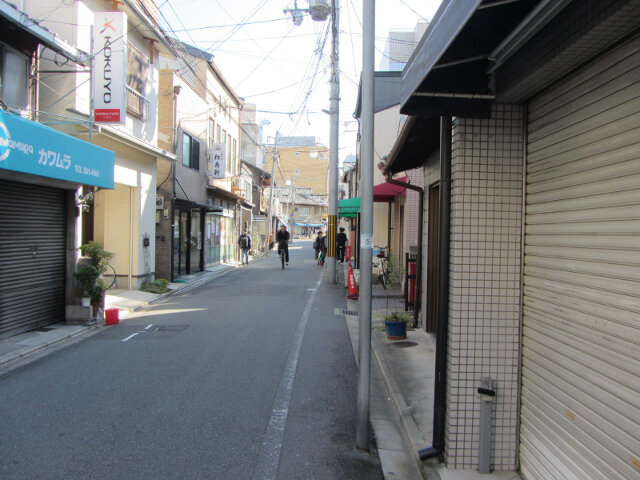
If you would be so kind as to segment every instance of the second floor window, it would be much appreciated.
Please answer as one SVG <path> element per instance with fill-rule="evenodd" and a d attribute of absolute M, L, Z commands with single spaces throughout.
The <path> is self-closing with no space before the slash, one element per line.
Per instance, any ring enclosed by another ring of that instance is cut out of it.
<path fill-rule="evenodd" d="M 198 170 L 199 168 L 199 159 L 200 147 L 199 142 L 192 137 L 188 133 L 183 133 L 182 163 L 186 166 Z"/>
<path fill-rule="evenodd" d="M 7 47 L 0 43 L 0 98 L 10 107 L 14 107 L 20 109 L 26 108 L 28 104 L 28 65 L 26 57 Z"/>
<path fill-rule="evenodd" d="M 144 96 L 147 87 L 147 83 L 150 73 L 150 63 L 147 57 L 145 56 L 130 43 L 128 43 L 127 48 L 127 112 L 142 120 L 147 120 L 149 113 L 149 102 Z"/>

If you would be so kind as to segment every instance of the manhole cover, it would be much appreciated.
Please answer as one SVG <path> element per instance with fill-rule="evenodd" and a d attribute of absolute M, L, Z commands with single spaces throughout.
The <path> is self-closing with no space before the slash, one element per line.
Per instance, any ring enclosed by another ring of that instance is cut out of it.
<path fill-rule="evenodd" d="M 418 343 L 409 341 L 401 341 L 397 342 L 393 342 L 395 343 L 391 344 L 395 347 L 400 348 L 404 348 L 413 347 L 418 345 Z"/>
<path fill-rule="evenodd" d="M 164 332 L 180 332 L 188 328 L 188 325 L 175 325 L 173 326 L 169 325 L 167 326 L 158 326 L 157 328 L 153 329 L 153 331 Z"/>

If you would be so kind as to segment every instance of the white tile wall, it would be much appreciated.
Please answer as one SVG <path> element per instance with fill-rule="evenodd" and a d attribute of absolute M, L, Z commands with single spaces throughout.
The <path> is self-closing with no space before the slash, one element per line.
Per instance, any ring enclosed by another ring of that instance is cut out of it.
<path fill-rule="evenodd" d="M 494 378 L 497 394 L 494 409 L 494 435 L 492 445 L 492 465 L 495 470 L 511 470 L 517 467 L 518 385 L 520 278 L 523 140 L 523 112 L 520 106 L 496 105 L 493 110 L 491 119 L 455 119 L 453 125 L 451 205 L 450 293 L 448 355 L 448 393 L 445 459 L 451 468 L 478 469 L 480 399 L 477 394 L 481 376 Z"/>

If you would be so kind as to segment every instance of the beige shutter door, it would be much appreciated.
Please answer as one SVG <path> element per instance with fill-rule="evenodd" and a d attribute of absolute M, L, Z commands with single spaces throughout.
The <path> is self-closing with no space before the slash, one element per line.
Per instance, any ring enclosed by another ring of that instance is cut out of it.
<path fill-rule="evenodd" d="M 532 100 L 529 105 L 527 150 L 522 387 L 521 444 L 520 452 L 521 468 L 526 479 L 640 479 L 640 38 L 636 38 L 605 55 Z"/>

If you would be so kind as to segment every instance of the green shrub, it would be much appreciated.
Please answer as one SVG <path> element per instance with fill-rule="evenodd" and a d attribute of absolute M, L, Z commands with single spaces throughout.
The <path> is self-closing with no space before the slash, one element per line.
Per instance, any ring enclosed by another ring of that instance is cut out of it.
<path fill-rule="evenodd" d="M 167 286 L 169 282 L 164 279 L 158 279 L 153 281 L 144 281 L 141 286 L 140 290 L 148 293 L 161 294 L 165 293 L 169 290 Z"/>

